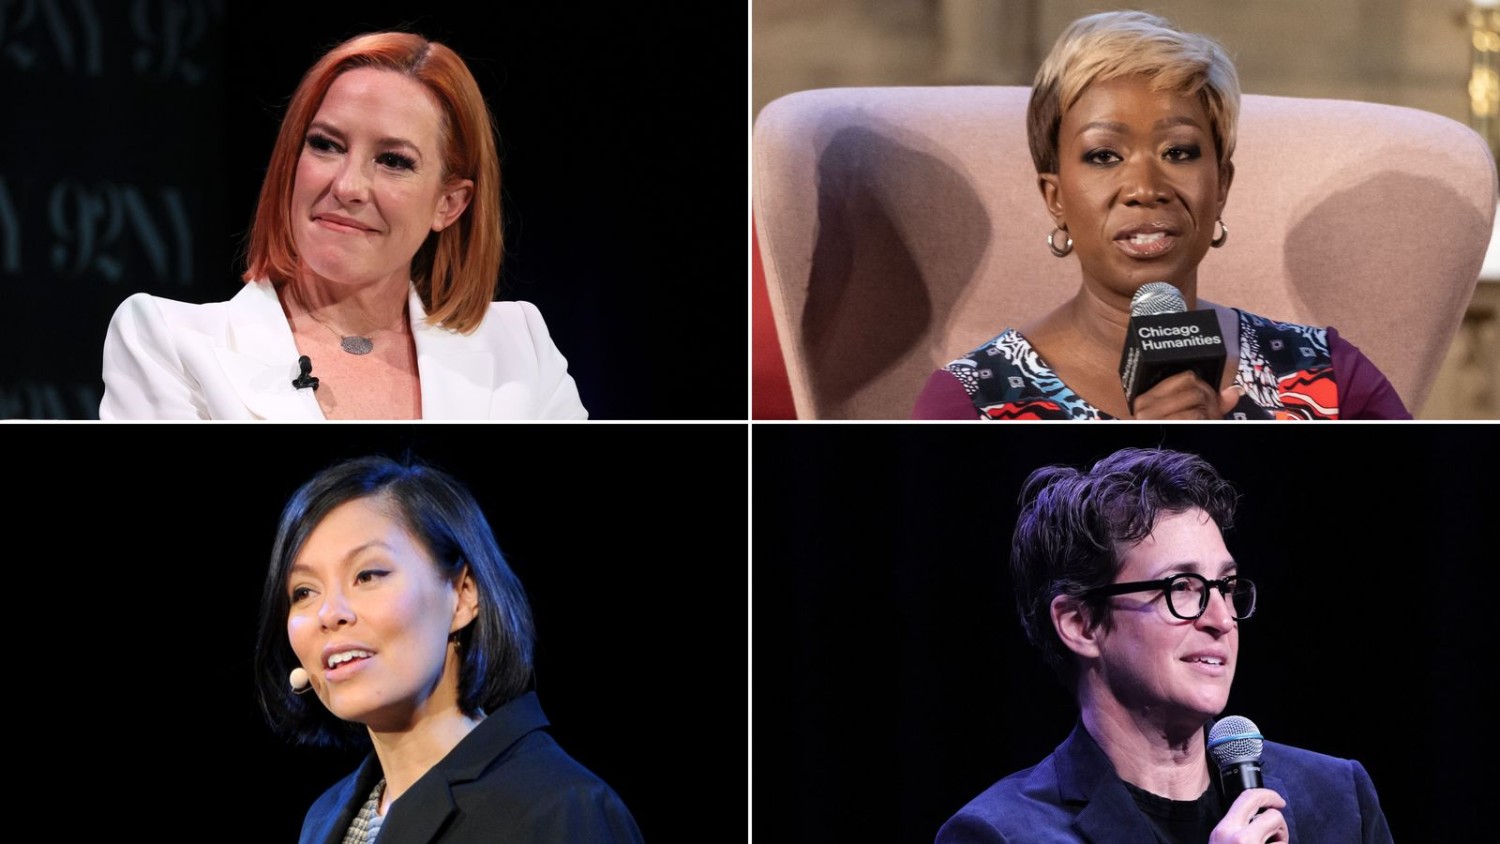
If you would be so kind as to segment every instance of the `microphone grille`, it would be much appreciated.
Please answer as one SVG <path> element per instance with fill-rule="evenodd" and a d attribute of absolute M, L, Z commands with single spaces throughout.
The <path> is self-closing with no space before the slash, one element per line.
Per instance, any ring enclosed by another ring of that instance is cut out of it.
<path fill-rule="evenodd" d="M 1181 292 L 1172 284 L 1165 282 L 1150 282 L 1141 286 L 1132 297 L 1131 312 L 1132 316 L 1141 316 L 1185 312 L 1186 304 Z"/>
<path fill-rule="evenodd" d="M 1257 726 L 1250 720 L 1241 716 L 1227 716 L 1215 723 L 1210 731 L 1207 744 L 1217 763 L 1222 767 L 1243 761 L 1260 759 L 1264 740 Z"/>

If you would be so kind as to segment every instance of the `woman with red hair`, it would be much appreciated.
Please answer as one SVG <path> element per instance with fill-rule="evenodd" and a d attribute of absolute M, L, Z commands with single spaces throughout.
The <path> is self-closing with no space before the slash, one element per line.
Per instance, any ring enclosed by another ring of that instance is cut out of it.
<path fill-rule="evenodd" d="M 587 418 L 575 384 L 537 309 L 527 302 L 493 302 L 502 255 L 498 157 L 491 115 L 471 71 L 451 49 L 412 33 L 385 32 L 357 36 L 333 48 L 308 71 L 290 101 L 265 177 L 249 239 L 245 287 L 229 302 L 194 305 L 136 293 L 116 310 L 104 345 L 102 419 L 390 419 Z"/>

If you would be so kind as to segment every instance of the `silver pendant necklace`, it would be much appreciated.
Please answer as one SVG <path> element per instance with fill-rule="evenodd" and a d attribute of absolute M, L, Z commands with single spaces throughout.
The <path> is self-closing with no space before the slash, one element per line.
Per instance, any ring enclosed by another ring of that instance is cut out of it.
<path fill-rule="evenodd" d="M 340 349 L 349 354 L 361 356 L 371 353 L 374 348 L 374 342 L 370 336 L 360 335 L 348 335 L 341 332 L 317 316 L 309 309 L 304 308 L 304 312 L 315 321 L 322 325 L 339 338 Z M 389 328 L 380 328 L 371 333 L 393 330 Z"/>
<path fill-rule="evenodd" d="M 370 353 L 374 347 L 373 341 L 369 337 L 361 336 L 340 336 L 340 347 L 344 352 L 355 355 L 365 355 Z"/>

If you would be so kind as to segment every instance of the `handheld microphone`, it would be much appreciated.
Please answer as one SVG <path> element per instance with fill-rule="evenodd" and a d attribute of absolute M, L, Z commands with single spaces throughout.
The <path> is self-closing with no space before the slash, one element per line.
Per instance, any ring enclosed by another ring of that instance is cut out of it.
<path fill-rule="evenodd" d="M 1264 739 L 1256 725 L 1248 719 L 1240 716 L 1227 716 L 1214 724 L 1209 733 L 1207 747 L 1214 758 L 1220 771 L 1221 786 L 1226 802 L 1231 804 L 1245 789 L 1262 787 L 1262 774 L 1261 757 Z"/>
<path fill-rule="evenodd" d="M 289 681 L 292 690 L 294 694 L 302 694 L 310 689 L 310 677 L 307 671 L 300 667 L 296 667 L 290 672 Z"/>
<path fill-rule="evenodd" d="M 1141 286 L 1132 297 L 1131 316 L 1119 370 L 1128 406 L 1134 414 L 1134 399 L 1166 378 L 1184 370 L 1191 370 L 1217 391 L 1226 361 L 1226 347 L 1215 312 L 1208 310 L 1188 311 L 1182 293 L 1170 283 L 1152 282 Z"/>
<path fill-rule="evenodd" d="M 301 389 L 309 387 L 315 391 L 318 390 L 320 379 L 311 375 L 312 364 L 309 356 L 304 355 L 299 357 L 298 364 L 301 374 L 291 382 L 295 389 Z"/>

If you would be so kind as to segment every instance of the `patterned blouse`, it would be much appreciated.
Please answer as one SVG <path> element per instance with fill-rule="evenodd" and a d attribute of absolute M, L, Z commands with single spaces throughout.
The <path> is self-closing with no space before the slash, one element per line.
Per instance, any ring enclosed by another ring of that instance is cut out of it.
<path fill-rule="evenodd" d="M 377 783 L 366 801 L 346 832 L 342 844 L 375 844 L 385 817 L 379 813 L 378 808 L 382 798 L 386 780 L 382 778 Z"/>
<path fill-rule="evenodd" d="M 1338 419 L 1339 397 L 1327 329 L 1278 322 L 1239 310 L 1239 357 L 1234 383 L 1244 394 L 1227 419 Z M 1024 336 L 1009 328 L 993 340 L 943 368 L 961 383 L 982 420 L 1042 419 L 1062 420 L 1113 419 L 1077 395 L 1051 370 Z"/>

